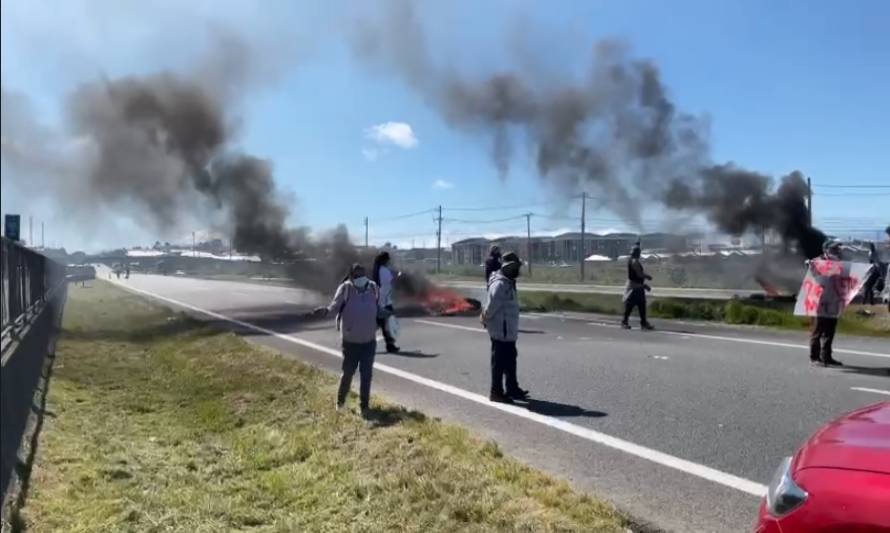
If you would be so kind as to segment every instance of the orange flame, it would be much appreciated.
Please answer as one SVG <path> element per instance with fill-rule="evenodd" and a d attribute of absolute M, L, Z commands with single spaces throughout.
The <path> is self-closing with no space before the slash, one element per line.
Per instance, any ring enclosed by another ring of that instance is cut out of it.
<path fill-rule="evenodd" d="M 437 315 L 448 315 L 462 313 L 474 310 L 478 307 L 472 303 L 456 291 L 439 287 L 434 287 L 427 290 L 420 300 L 422 305 L 429 313 Z"/>

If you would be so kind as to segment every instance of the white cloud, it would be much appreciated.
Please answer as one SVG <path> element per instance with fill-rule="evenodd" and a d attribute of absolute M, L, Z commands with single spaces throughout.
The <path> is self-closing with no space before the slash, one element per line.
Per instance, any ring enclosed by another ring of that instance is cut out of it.
<path fill-rule="evenodd" d="M 372 162 L 377 160 L 379 154 L 378 150 L 371 148 L 363 148 L 361 151 L 362 154 L 367 160 Z"/>
<path fill-rule="evenodd" d="M 392 144 L 404 149 L 410 149 L 416 147 L 419 142 L 413 131 L 411 125 L 403 122 L 386 122 L 369 127 L 365 131 L 365 137 L 382 145 Z"/>
<path fill-rule="evenodd" d="M 453 183 L 442 179 L 438 179 L 433 182 L 432 187 L 438 190 L 446 190 L 453 189 L 456 185 Z"/>

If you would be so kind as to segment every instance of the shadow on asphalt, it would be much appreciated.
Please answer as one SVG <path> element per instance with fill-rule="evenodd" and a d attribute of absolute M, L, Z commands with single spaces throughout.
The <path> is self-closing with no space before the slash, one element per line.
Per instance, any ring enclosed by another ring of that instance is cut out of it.
<path fill-rule="evenodd" d="M 530 399 L 526 402 L 517 402 L 517 405 L 526 407 L 529 411 L 546 416 L 561 417 L 578 417 L 599 418 L 609 416 L 605 412 L 589 410 L 579 406 L 544 400 Z"/>
<path fill-rule="evenodd" d="M 845 366 L 836 368 L 841 372 L 848 374 L 859 374 L 873 376 L 890 377 L 890 367 L 867 367 L 847 365 L 845 363 Z"/>
<path fill-rule="evenodd" d="M 383 355 L 400 357 L 417 358 L 434 358 L 440 355 L 437 353 L 426 353 L 421 350 L 401 350 L 397 353 L 389 353 L 384 350 L 382 350 L 377 353 Z"/>

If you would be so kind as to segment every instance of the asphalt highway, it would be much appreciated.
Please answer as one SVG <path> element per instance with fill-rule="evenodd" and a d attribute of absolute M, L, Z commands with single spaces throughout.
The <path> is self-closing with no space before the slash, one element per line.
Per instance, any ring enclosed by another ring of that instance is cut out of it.
<path fill-rule="evenodd" d="M 692 298 L 726 300 L 736 297 L 744 298 L 756 294 L 763 294 L 764 291 L 740 289 L 685 288 L 660 287 L 656 286 L 651 294 L 652 297 Z M 574 284 L 522 283 L 526 290 L 538 292 L 561 292 L 591 294 L 623 294 L 625 287 L 613 285 Z M 453 281 L 441 281 L 442 285 L 463 290 L 478 290 L 481 284 L 479 282 L 455 280 Z"/>
<path fill-rule="evenodd" d="M 402 317 L 401 355 L 378 354 L 373 391 L 384 398 L 466 427 L 481 438 L 494 440 L 511 455 L 569 481 L 576 487 L 607 499 L 649 526 L 671 531 L 750 531 L 759 500 L 776 466 L 820 425 L 846 411 L 890 398 L 890 342 L 885 339 L 837 336 L 835 356 L 847 365 L 841 369 L 812 367 L 808 362 L 805 334 L 670 321 L 653 321 L 658 331 L 621 330 L 614 317 L 570 314 L 523 314 L 519 347 L 520 385 L 531 390 L 533 401 L 523 408 L 487 403 L 489 372 L 489 340 L 474 317 Z M 337 333 L 331 320 L 305 321 L 299 314 L 327 299 L 310 291 L 248 283 L 214 281 L 138 274 L 116 283 L 234 330 L 296 358 L 336 372 L 339 367 Z"/>

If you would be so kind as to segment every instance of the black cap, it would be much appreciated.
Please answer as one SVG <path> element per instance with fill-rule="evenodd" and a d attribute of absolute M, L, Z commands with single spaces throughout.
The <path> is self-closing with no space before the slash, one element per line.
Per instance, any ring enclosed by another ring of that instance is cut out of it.
<path fill-rule="evenodd" d="M 524 264 L 519 257 L 515 252 L 509 252 L 504 254 L 502 258 L 502 262 L 503 266 L 505 266 L 511 263 L 517 263 L 520 265 Z"/>

